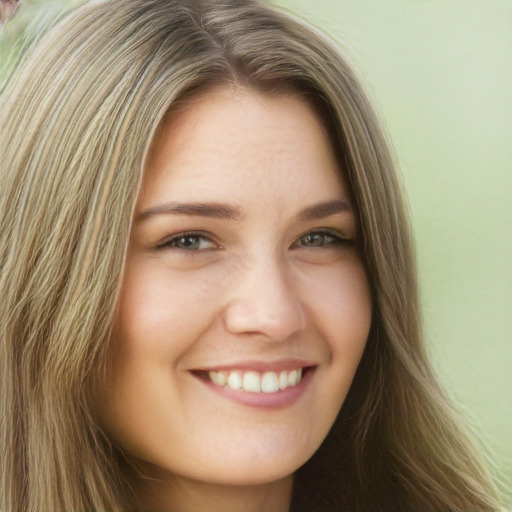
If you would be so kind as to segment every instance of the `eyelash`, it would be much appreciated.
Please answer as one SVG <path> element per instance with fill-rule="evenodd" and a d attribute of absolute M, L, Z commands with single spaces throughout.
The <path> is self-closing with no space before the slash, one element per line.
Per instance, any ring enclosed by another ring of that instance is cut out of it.
<path fill-rule="evenodd" d="M 323 248 L 331 246 L 348 246 L 354 244 L 354 240 L 349 238 L 342 237 L 336 230 L 328 229 L 317 229 L 300 236 L 296 242 L 291 246 L 295 248 L 300 247 L 310 249 Z M 202 249 L 198 247 L 193 249 L 175 246 L 179 241 L 185 239 L 195 239 L 201 243 L 201 241 L 207 240 L 209 244 L 213 244 L 220 248 L 218 244 L 211 239 L 209 234 L 202 232 L 193 231 L 175 234 L 165 239 L 155 247 L 157 250 L 166 249 L 175 249 L 180 251 L 189 253 L 209 249 Z M 315 236 L 320 234 L 323 238 L 322 245 L 302 246 L 299 242 L 307 237 Z M 331 239 L 326 244 L 326 238 Z"/>
<path fill-rule="evenodd" d="M 194 252 L 201 249 L 194 249 L 175 247 L 177 246 L 173 244 L 179 243 L 177 242 L 182 239 L 192 238 L 202 240 L 208 240 L 209 243 L 213 243 L 219 247 L 211 238 L 207 233 L 194 231 L 190 232 L 185 232 L 176 234 L 169 237 L 165 239 L 160 243 L 156 247 L 157 250 L 162 249 L 174 249 L 185 252 Z"/>
<path fill-rule="evenodd" d="M 309 248 L 322 248 L 328 246 L 346 246 L 353 245 L 354 240 L 349 238 L 345 238 L 339 234 L 336 230 L 328 229 L 316 229 L 301 236 L 298 240 L 294 245 L 297 245 L 299 241 L 306 237 L 310 237 L 316 235 L 320 235 L 324 237 L 324 241 L 323 245 L 319 246 L 309 246 L 311 247 L 304 246 L 302 247 Z M 325 243 L 325 238 L 330 238 L 331 242 Z"/>

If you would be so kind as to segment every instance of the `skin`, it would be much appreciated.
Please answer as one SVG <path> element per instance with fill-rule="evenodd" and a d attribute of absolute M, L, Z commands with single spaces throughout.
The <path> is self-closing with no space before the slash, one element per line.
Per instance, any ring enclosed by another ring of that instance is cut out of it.
<path fill-rule="evenodd" d="M 100 410 L 106 432 L 156 480 L 142 480 L 136 484 L 142 510 L 184 512 L 201 510 L 288 511 L 294 472 L 312 456 L 327 434 L 347 394 L 364 349 L 370 327 L 371 305 L 368 282 L 357 249 L 358 228 L 349 194 L 325 130 L 310 105 L 294 93 L 264 93 L 249 89 L 216 89 L 194 99 L 167 120 L 152 148 L 138 200 L 114 332 L 108 382 Z M 195 370 L 224 367 L 277 365 L 292 360 L 313 366 L 298 398 L 282 407 L 246 405 L 217 392 Z M 206 203 L 211 206 L 190 210 L 189 204 Z M 320 203 L 329 204 L 321 208 L 304 210 Z"/>

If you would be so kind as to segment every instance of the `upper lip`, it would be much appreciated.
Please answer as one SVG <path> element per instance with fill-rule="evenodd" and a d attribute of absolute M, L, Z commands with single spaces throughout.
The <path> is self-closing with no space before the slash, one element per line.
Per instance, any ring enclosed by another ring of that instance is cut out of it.
<path fill-rule="evenodd" d="M 235 370 L 264 372 L 269 371 L 279 372 L 280 371 L 312 367 L 319 365 L 312 360 L 289 358 L 287 359 L 283 359 L 271 361 L 250 360 L 203 366 L 191 369 L 194 371 L 230 371 Z"/>

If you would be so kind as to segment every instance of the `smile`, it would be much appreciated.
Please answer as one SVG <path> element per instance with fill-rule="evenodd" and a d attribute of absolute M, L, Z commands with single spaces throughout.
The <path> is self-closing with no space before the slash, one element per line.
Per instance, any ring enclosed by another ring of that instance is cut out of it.
<path fill-rule="evenodd" d="M 285 370 L 279 372 L 271 371 L 262 372 L 237 370 L 227 371 L 211 371 L 207 373 L 207 378 L 217 386 L 222 387 L 226 387 L 237 391 L 241 390 L 251 393 L 275 393 L 294 387 L 300 383 L 302 376 L 302 367 L 297 369 Z"/>
<path fill-rule="evenodd" d="M 244 405 L 262 408 L 278 409 L 289 406 L 296 402 L 310 387 L 318 366 L 317 364 L 298 362 L 294 364 L 290 361 L 282 362 L 272 364 L 256 363 L 247 363 L 230 367 L 190 371 L 194 376 L 213 392 L 229 400 Z"/>

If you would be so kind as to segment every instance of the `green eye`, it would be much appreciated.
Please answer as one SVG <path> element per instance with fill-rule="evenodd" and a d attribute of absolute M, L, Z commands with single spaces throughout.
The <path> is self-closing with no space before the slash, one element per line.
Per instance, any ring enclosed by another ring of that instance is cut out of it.
<path fill-rule="evenodd" d="M 333 236 L 321 233 L 314 233 L 305 235 L 301 239 L 301 245 L 308 247 L 322 247 L 327 244 L 331 244 L 334 240 Z"/>
<path fill-rule="evenodd" d="M 177 248 L 181 249 L 190 250 L 196 250 L 201 248 L 201 244 L 202 240 L 201 237 L 187 235 L 174 239 L 170 245 Z"/>
<path fill-rule="evenodd" d="M 165 239 L 161 244 L 157 245 L 157 249 L 175 249 L 185 251 L 198 251 L 216 248 L 217 246 L 211 239 L 203 234 L 193 233 L 181 233 Z"/>
<path fill-rule="evenodd" d="M 331 231 L 314 231 L 306 234 L 299 238 L 297 245 L 301 247 L 310 248 L 320 248 L 327 247 L 348 245 L 354 242 L 350 239 L 344 238 L 335 232 Z"/>

